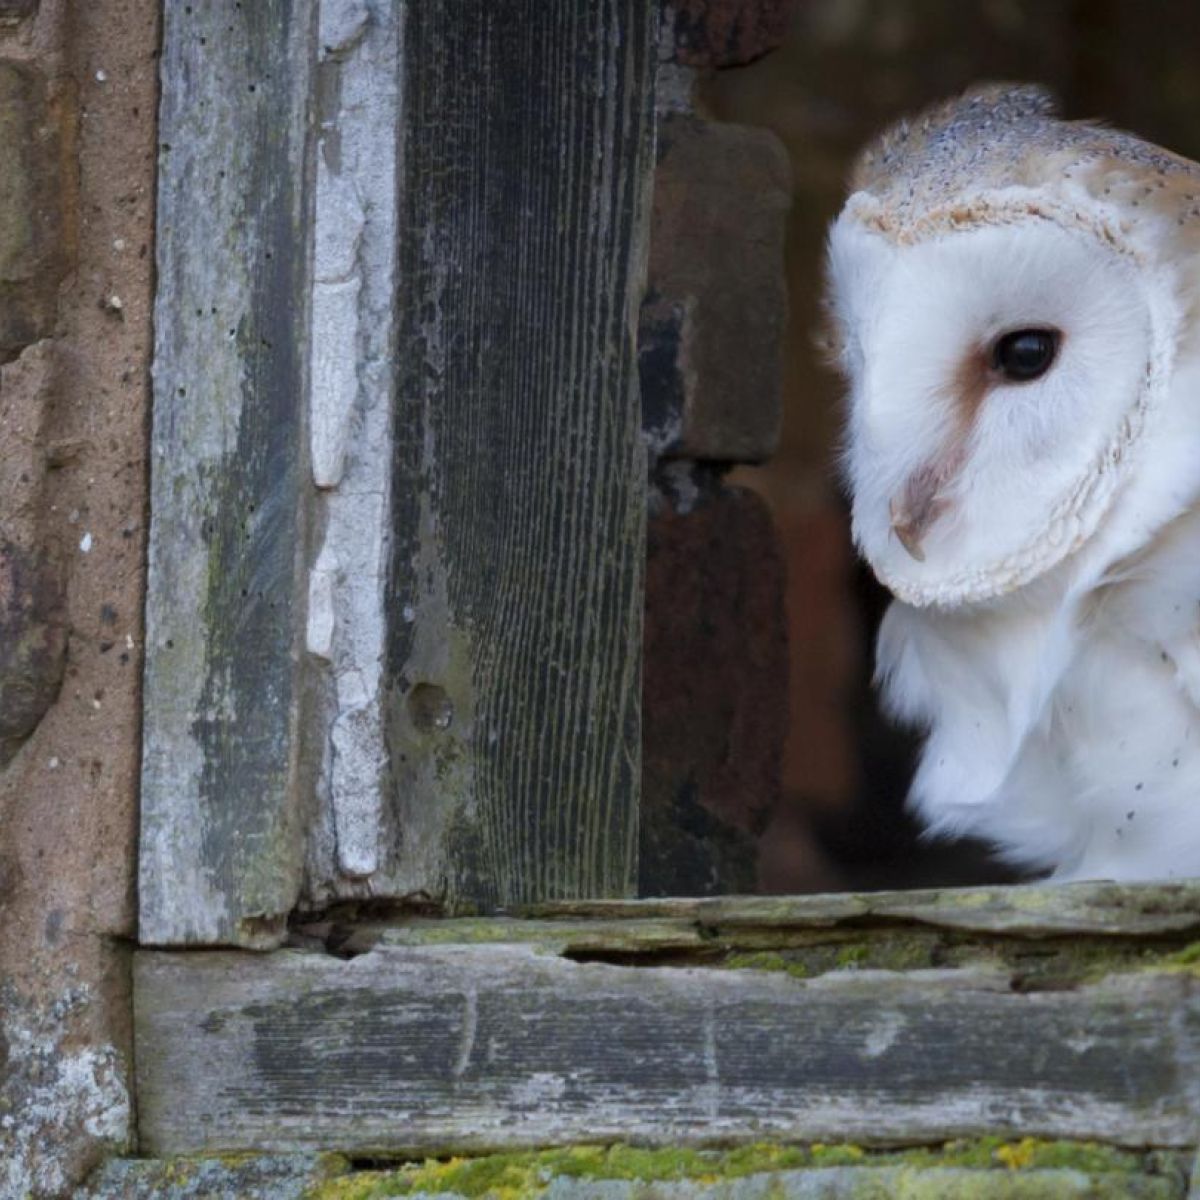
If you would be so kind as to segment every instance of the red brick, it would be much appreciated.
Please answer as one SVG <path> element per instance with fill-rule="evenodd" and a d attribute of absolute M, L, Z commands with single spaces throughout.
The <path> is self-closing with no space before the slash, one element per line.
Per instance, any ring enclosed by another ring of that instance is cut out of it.
<path fill-rule="evenodd" d="M 855 755 L 853 712 L 864 647 L 852 593 L 854 559 L 847 519 L 838 505 L 832 501 L 826 509 L 784 509 L 776 511 L 789 582 L 787 612 L 791 672 L 790 695 L 791 726 L 785 750 L 783 776 L 786 790 L 804 795 L 814 809 L 841 809 L 853 801 L 859 781 Z"/>
<path fill-rule="evenodd" d="M 785 224 L 790 202 L 790 167 L 782 144 L 769 131 L 672 115 L 660 126 L 660 157 L 656 173 L 647 291 L 639 329 L 639 352 L 644 418 L 648 441 L 659 455 L 722 462 L 759 462 L 773 453 L 779 438 L 781 341 L 787 317 L 784 253 Z"/>
<path fill-rule="evenodd" d="M 814 844 L 805 844 L 803 830 L 791 832 L 795 858 L 791 864 L 770 851 L 768 830 L 779 813 L 782 754 L 787 728 L 788 671 L 784 602 L 784 570 L 777 534 L 765 504 L 753 492 L 709 484 L 690 512 L 665 504 L 649 524 L 644 653 L 643 714 L 643 826 L 641 886 L 642 894 L 700 894 L 757 890 L 764 885 L 763 864 L 769 862 L 772 891 L 785 879 L 795 889 L 831 879 Z"/>

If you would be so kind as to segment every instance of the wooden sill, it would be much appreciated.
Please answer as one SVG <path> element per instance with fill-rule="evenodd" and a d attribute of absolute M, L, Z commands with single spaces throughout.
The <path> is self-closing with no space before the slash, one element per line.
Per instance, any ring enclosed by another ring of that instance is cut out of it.
<path fill-rule="evenodd" d="M 136 963 L 138 1100 L 142 1150 L 152 1154 L 241 1149 L 425 1155 L 604 1141 L 706 1146 L 767 1139 L 897 1145 L 982 1136 L 1090 1139 L 1127 1147 L 1190 1147 L 1200 1121 L 1200 990 L 1191 943 L 1200 937 L 1200 884 L 1132 886 L 1102 884 L 800 897 L 569 903 L 486 919 L 415 918 L 356 924 L 331 920 L 297 928 L 295 947 L 265 955 L 234 951 L 138 952 Z"/>

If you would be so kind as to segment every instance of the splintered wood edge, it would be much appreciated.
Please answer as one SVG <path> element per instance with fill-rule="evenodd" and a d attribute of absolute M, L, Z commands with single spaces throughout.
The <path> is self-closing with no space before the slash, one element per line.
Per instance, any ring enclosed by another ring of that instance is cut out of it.
<path fill-rule="evenodd" d="M 317 933 L 316 941 L 333 940 L 349 954 L 383 943 L 407 946 L 509 942 L 532 943 L 564 953 L 591 949 L 685 950 L 727 942 L 785 943 L 788 935 L 834 935 L 839 931 L 895 931 L 923 929 L 1024 938 L 1169 936 L 1177 942 L 1200 934 L 1200 882 L 1150 884 L 1084 883 L 1032 886 L 790 896 L 721 896 L 712 899 L 588 900 L 529 906 L 484 917 L 403 917 L 379 920 L 322 920 L 296 926 L 302 938 L 306 929 Z"/>
<path fill-rule="evenodd" d="M 1123 939 L 1156 938 L 1178 945 L 1200 935 L 1200 883 L 1133 885 L 1105 883 L 798 896 L 567 902 L 519 909 L 490 916 L 436 917 L 399 914 L 389 919 L 315 918 L 294 925 L 293 945 L 324 947 L 348 957 L 380 945 L 407 946 L 526 944 L 557 954 L 654 955 L 737 948 L 775 949 L 868 936 L 885 939 L 924 931 L 1032 941 L 1055 938 Z"/>
<path fill-rule="evenodd" d="M 1122 884 L 1107 882 L 769 897 L 742 896 L 628 901 L 582 901 L 530 906 L 511 915 L 547 921 L 570 919 L 636 920 L 641 919 L 691 921 L 710 929 L 756 926 L 780 928 L 826 928 L 849 924 L 866 926 L 904 923 L 982 933 L 999 933 L 1033 938 L 1071 933 L 1130 936 L 1200 931 L 1200 881 L 1155 884 Z"/>

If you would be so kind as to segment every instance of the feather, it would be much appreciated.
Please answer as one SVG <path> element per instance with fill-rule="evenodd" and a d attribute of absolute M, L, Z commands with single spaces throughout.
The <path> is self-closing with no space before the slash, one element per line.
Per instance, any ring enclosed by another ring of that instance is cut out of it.
<path fill-rule="evenodd" d="M 876 677 L 888 712 L 926 736 L 909 800 L 931 835 L 970 834 L 990 840 L 1003 858 L 1054 878 L 1145 879 L 1200 874 L 1200 329 L 1200 240 L 1194 215 L 1200 168 L 1127 134 L 1056 118 L 1051 100 L 1036 88 L 977 90 L 900 126 L 865 154 L 856 175 L 856 190 L 830 233 L 828 307 L 849 385 L 843 471 L 852 495 L 855 543 L 896 598 L 881 625 Z M 992 349 L 1012 331 L 1046 329 L 1062 336 L 1054 361 L 1034 378 L 997 377 Z"/>

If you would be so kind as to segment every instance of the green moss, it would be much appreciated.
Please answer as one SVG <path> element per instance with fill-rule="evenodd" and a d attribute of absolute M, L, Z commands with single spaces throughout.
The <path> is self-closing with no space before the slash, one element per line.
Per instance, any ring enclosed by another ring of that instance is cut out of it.
<path fill-rule="evenodd" d="M 913 1165 L 1026 1169 L 1070 1169 L 1088 1173 L 1115 1172 L 1135 1172 L 1143 1169 L 1144 1161 L 1141 1155 L 1102 1144 L 1089 1142 L 1047 1141 L 1031 1138 L 1015 1141 L 998 1138 L 983 1138 L 950 1142 L 936 1150 L 925 1148 L 903 1152 L 897 1156 L 899 1161 Z"/>
<path fill-rule="evenodd" d="M 1176 952 L 1165 957 L 1159 965 L 1166 970 L 1185 973 L 1200 977 L 1200 942 L 1194 942 Z"/>
<path fill-rule="evenodd" d="M 858 944 L 850 944 L 838 949 L 834 960 L 839 968 L 859 967 L 865 965 L 869 958 L 869 949 L 866 945 Z"/>
<path fill-rule="evenodd" d="M 797 978 L 809 978 L 810 971 L 806 963 L 795 958 L 787 958 L 781 952 L 765 951 L 733 953 L 726 957 L 721 966 L 727 969 L 783 972 Z"/>
<path fill-rule="evenodd" d="M 824 930 L 817 939 L 779 948 L 729 950 L 715 965 L 728 969 L 783 972 L 797 979 L 810 979 L 832 971 L 862 969 L 909 971 L 935 968 L 949 969 L 982 966 L 1008 972 L 1026 988 L 1060 987 L 1091 983 L 1128 971 L 1169 970 L 1200 974 L 1200 944 L 1182 951 L 1168 942 L 1150 942 L 1134 937 L 1024 939 L 925 929 Z"/>
<path fill-rule="evenodd" d="M 923 932 L 912 934 L 863 934 L 853 940 L 830 938 L 822 942 L 780 950 L 737 951 L 729 954 L 717 964 L 725 969 L 756 970 L 782 972 L 799 979 L 808 979 L 834 970 L 871 969 L 902 971 L 934 967 L 940 939 L 937 934 Z"/>
<path fill-rule="evenodd" d="M 525 1200 L 541 1196 L 552 1179 L 622 1180 L 649 1183 L 686 1180 L 712 1182 L 787 1170 L 839 1167 L 904 1167 L 916 1171 L 937 1168 L 983 1169 L 1002 1172 L 1067 1169 L 1091 1175 L 1144 1174 L 1156 1169 L 1144 1156 L 1095 1143 L 986 1138 L 894 1152 L 870 1151 L 852 1144 L 796 1146 L 760 1143 L 722 1152 L 674 1147 L 654 1149 L 625 1146 L 579 1146 L 536 1152 L 523 1152 L 429 1161 L 391 1171 L 367 1171 L 331 1180 L 310 1190 L 307 1200 L 371 1200 L 422 1193 L 449 1194 L 475 1200 Z"/>

